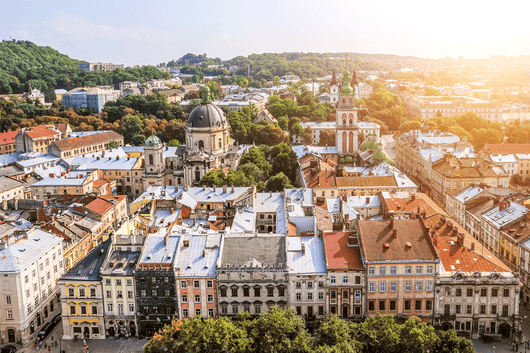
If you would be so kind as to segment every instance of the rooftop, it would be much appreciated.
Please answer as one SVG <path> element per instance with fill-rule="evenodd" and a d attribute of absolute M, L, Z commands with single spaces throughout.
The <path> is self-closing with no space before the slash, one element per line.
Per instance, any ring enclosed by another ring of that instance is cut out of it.
<path fill-rule="evenodd" d="M 222 259 L 220 264 L 221 268 L 227 267 L 236 268 L 258 269 L 275 268 L 286 268 L 286 237 L 282 235 L 260 235 L 251 237 L 231 237 L 229 236 L 225 238 L 222 253 Z"/>
<path fill-rule="evenodd" d="M 326 267 L 323 242 L 318 236 L 297 236 L 295 237 L 288 237 L 287 265 L 291 274 L 324 274 L 327 272 Z"/>
<path fill-rule="evenodd" d="M 203 235 L 196 234 L 183 236 L 183 241 L 187 242 L 188 246 L 181 246 L 180 252 L 177 260 L 175 266 L 178 272 L 177 275 L 184 277 L 215 277 L 216 264 L 219 254 L 219 249 L 221 238 L 220 234 L 217 233 L 213 234 Z"/>
<path fill-rule="evenodd" d="M 76 137 L 55 141 L 54 144 L 62 151 L 69 151 L 75 149 L 93 145 L 98 144 L 104 144 L 108 143 L 112 141 L 122 140 L 123 136 L 113 131 L 106 131 L 108 132 L 103 132 L 80 137 Z"/>
<path fill-rule="evenodd" d="M 82 259 L 60 278 L 60 281 L 101 281 L 100 273 L 107 253 L 109 249 L 112 241 L 109 239 L 95 248 Z"/>
<path fill-rule="evenodd" d="M 330 232 L 328 233 L 324 233 L 325 249 L 326 260 L 328 269 L 364 270 L 364 267 L 359 246 L 348 246 L 348 237 L 353 234 L 350 232 Z"/>

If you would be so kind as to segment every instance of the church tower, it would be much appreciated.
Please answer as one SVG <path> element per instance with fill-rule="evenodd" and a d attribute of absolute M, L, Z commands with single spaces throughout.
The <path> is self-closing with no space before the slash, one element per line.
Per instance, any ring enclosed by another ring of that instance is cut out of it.
<path fill-rule="evenodd" d="M 350 80 L 350 73 L 346 69 L 343 74 L 343 81 L 338 96 L 336 114 L 336 144 L 339 154 L 344 153 L 353 153 L 358 151 L 358 109 L 355 105 L 355 91 L 351 84 L 355 85 L 357 81 L 355 76 Z"/>
<path fill-rule="evenodd" d="M 154 134 L 147 138 L 144 145 L 144 184 L 145 189 L 152 185 L 164 185 L 165 163 L 165 158 L 163 152 L 164 145 L 158 137 Z"/>
<path fill-rule="evenodd" d="M 335 71 L 333 68 L 333 74 L 330 83 L 330 102 L 333 106 L 334 105 L 338 102 L 339 86 L 336 77 Z"/>

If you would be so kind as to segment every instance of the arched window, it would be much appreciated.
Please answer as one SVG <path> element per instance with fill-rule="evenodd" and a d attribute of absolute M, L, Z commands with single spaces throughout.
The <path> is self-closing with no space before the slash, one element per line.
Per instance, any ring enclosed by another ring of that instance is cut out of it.
<path fill-rule="evenodd" d="M 222 138 L 219 138 L 218 141 L 218 147 L 221 148 L 222 148 Z"/>
<path fill-rule="evenodd" d="M 343 119 L 342 124 L 344 126 L 346 126 L 346 119 Z"/>
<path fill-rule="evenodd" d="M 152 165 L 154 164 L 153 159 L 153 155 L 149 155 L 149 164 Z"/>
<path fill-rule="evenodd" d="M 204 141 L 203 140 L 199 140 L 199 144 L 197 145 L 199 145 L 199 149 L 204 149 Z"/>
<path fill-rule="evenodd" d="M 353 121 L 351 118 L 349 121 L 349 125 L 353 125 Z"/>
<path fill-rule="evenodd" d="M 342 152 L 347 152 L 347 133 L 345 132 L 343 132 L 342 137 Z"/>
<path fill-rule="evenodd" d="M 198 168 L 196 168 L 195 173 L 195 179 L 198 183 L 200 181 L 201 177 L 200 172 Z"/>

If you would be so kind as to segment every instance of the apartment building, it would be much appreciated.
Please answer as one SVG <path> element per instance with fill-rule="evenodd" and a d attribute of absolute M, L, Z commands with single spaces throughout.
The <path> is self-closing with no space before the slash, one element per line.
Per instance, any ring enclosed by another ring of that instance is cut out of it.
<path fill-rule="evenodd" d="M 74 137 L 57 141 L 51 143 L 49 151 L 62 159 L 63 158 L 69 158 L 92 153 L 99 152 L 106 150 L 109 143 L 116 142 L 119 146 L 123 146 L 124 144 L 123 136 L 113 131 L 105 131 L 94 134 L 78 137 Z"/>

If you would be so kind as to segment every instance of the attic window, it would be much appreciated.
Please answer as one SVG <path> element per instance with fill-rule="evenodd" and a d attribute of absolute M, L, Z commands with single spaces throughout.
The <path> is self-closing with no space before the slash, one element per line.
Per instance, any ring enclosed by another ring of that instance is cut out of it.
<path fill-rule="evenodd" d="M 190 262 L 187 266 L 186 268 L 192 268 L 192 263 Z"/>
<path fill-rule="evenodd" d="M 81 275 L 82 269 L 80 269 L 77 271 L 77 275 Z"/>
<path fill-rule="evenodd" d="M 19 249 L 20 252 L 25 252 L 26 249 Z"/>
<path fill-rule="evenodd" d="M 408 249 L 412 248 L 412 244 L 410 242 L 406 242 L 405 244 L 407 248 L 410 248 Z"/>
<path fill-rule="evenodd" d="M 94 271 L 92 268 L 89 272 L 89 275 L 91 275 L 95 272 Z"/>

